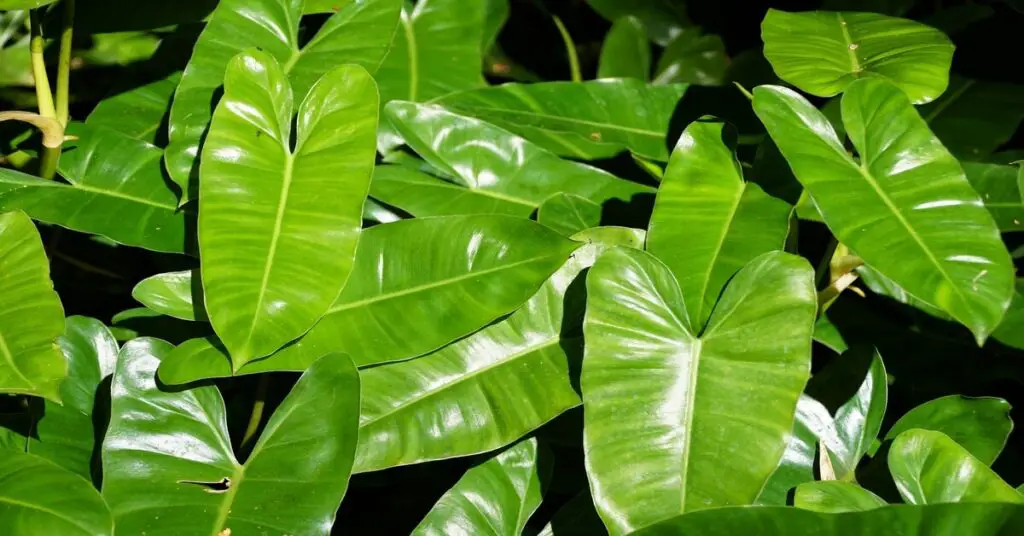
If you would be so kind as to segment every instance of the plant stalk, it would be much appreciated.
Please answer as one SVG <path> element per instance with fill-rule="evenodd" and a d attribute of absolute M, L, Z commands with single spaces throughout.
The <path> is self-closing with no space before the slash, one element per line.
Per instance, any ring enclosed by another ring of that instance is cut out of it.
<path fill-rule="evenodd" d="M 240 446 L 243 450 L 250 445 L 251 441 L 255 438 L 262 420 L 270 381 L 270 374 L 264 374 L 260 376 L 255 395 L 255 399 L 249 421 L 241 442 Z"/>
<path fill-rule="evenodd" d="M 30 46 L 31 64 L 36 93 L 39 115 L 45 118 L 58 121 L 51 88 L 46 70 L 44 54 L 45 44 L 42 33 L 40 9 L 30 10 Z M 60 145 L 55 146 L 44 142 L 40 152 L 38 175 L 45 179 L 51 179 L 55 176 L 60 153 Z"/>
<path fill-rule="evenodd" d="M 73 32 L 75 12 L 75 0 L 63 0 L 64 11 L 63 16 L 57 77 L 56 100 L 56 117 L 65 128 L 69 122 L 69 87 Z"/>
<path fill-rule="evenodd" d="M 558 16 L 552 14 L 552 19 L 557 27 L 565 46 L 570 66 L 571 78 L 572 82 L 582 82 L 582 77 L 577 50 L 572 38 L 564 24 Z"/>

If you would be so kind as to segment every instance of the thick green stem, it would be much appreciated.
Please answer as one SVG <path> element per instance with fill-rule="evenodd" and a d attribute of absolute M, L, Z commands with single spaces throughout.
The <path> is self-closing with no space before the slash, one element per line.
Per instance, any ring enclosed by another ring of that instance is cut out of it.
<path fill-rule="evenodd" d="M 63 0 L 64 11 L 62 33 L 61 33 L 56 92 L 56 116 L 63 126 L 67 126 L 69 119 L 69 87 L 73 31 L 75 12 L 75 0 Z"/>
<path fill-rule="evenodd" d="M 57 118 L 45 64 L 44 53 L 45 44 L 43 39 L 40 18 L 40 9 L 30 11 L 30 47 L 32 74 L 34 78 L 39 114 L 45 117 Z"/>
<path fill-rule="evenodd" d="M 571 79 L 574 82 L 582 82 L 582 78 L 577 49 L 568 31 L 559 17 L 552 15 L 552 18 L 559 31 L 566 49 L 567 54 L 570 65 Z"/>
<path fill-rule="evenodd" d="M 255 438 L 261 424 L 266 401 L 267 393 L 269 388 L 270 378 L 270 374 L 264 374 L 260 376 L 255 395 L 255 399 L 249 421 L 241 442 L 240 447 L 244 449 L 248 447 L 253 439 Z"/>

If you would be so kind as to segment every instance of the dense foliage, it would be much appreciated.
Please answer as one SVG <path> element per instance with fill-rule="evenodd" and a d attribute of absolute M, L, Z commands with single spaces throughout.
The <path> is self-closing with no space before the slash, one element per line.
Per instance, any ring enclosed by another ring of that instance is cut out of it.
<path fill-rule="evenodd" d="M 1014 404 L 1024 404 L 1024 281 L 1014 267 L 1024 259 L 1024 70 L 1017 49 L 999 42 L 1024 24 L 1021 2 L 814 1 L 754 2 L 467 0 L 0 0 L 0 513 L 0 534 L 15 536 L 416 534 L 955 535 L 1024 534 L 1024 442 L 1013 431 Z"/>

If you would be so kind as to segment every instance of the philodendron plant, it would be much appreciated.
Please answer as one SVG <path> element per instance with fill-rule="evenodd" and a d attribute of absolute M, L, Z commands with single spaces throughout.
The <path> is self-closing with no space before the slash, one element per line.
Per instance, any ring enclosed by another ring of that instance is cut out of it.
<path fill-rule="evenodd" d="M 371 534 L 477 535 L 1004 535 L 1024 533 L 1024 448 L 1012 433 L 1011 406 L 1024 393 L 1024 283 L 1016 277 L 1024 215 L 1023 156 L 1024 84 L 951 75 L 956 39 L 974 57 L 990 43 L 983 25 L 1022 24 L 1018 3 L 900 2 L 827 2 L 817 11 L 787 12 L 760 5 L 687 9 L 675 0 L 510 3 L 506 0 L 210 0 L 167 3 L 87 0 L 0 0 L 0 223 L 0 534 L 16 536 L 209 536 Z M 756 14 L 764 44 L 745 51 L 730 40 L 745 23 L 721 27 L 731 8 Z M 545 81 L 554 65 L 567 67 L 572 81 Z"/>

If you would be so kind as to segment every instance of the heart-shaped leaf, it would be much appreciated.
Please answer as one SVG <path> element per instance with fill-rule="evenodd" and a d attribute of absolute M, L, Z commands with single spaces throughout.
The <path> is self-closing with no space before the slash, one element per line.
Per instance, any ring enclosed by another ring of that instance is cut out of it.
<path fill-rule="evenodd" d="M 951 395 L 933 400 L 920 405 L 907 412 L 890 428 L 885 437 L 888 441 L 894 439 L 904 432 L 914 428 L 931 430 L 943 433 L 965 449 L 975 458 L 987 465 L 991 465 L 1002 450 L 1013 428 L 1013 423 L 1010 417 L 1010 405 L 1004 400 L 997 398 L 970 398 L 957 395 Z"/>
<path fill-rule="evenodd" d="M 884 506 L 886 502 L 873 493 L 853 483 L 830 480 L 803 483 L 797 487 L 794 502 L 794 507 L 824 513 L 835 513 L 865 511 Z"/>
<path fill-rule="evenodd" d="M 4 452 L 0 459 L 0 533 L 21 536 L 109 536 L 113 534 L 114 524 L 111 514 L 100 495 L 87 480 L 66 470 L 43 458 L 30 454 L 15 452 Z"/>
<path fill-rule="evenodd" d="M 297 109 L 296 141 L 292 149 L 293 94 L 283 71 L 269 54 L 254 52 L 237 56 L 228 67 L 223 98 L 217 108 L 204 146 L 199 225 L 203 291 L 207 313 L 215 331 L 232 357 L 233 371 L 252 360 L 267 355 L 309 330 L 324 315 L 349 277 L 360 229 L 363 207 L 373 169 L 378 107 L 373 79 L 361 66 L 340 66 L 316 82 Z"/>

